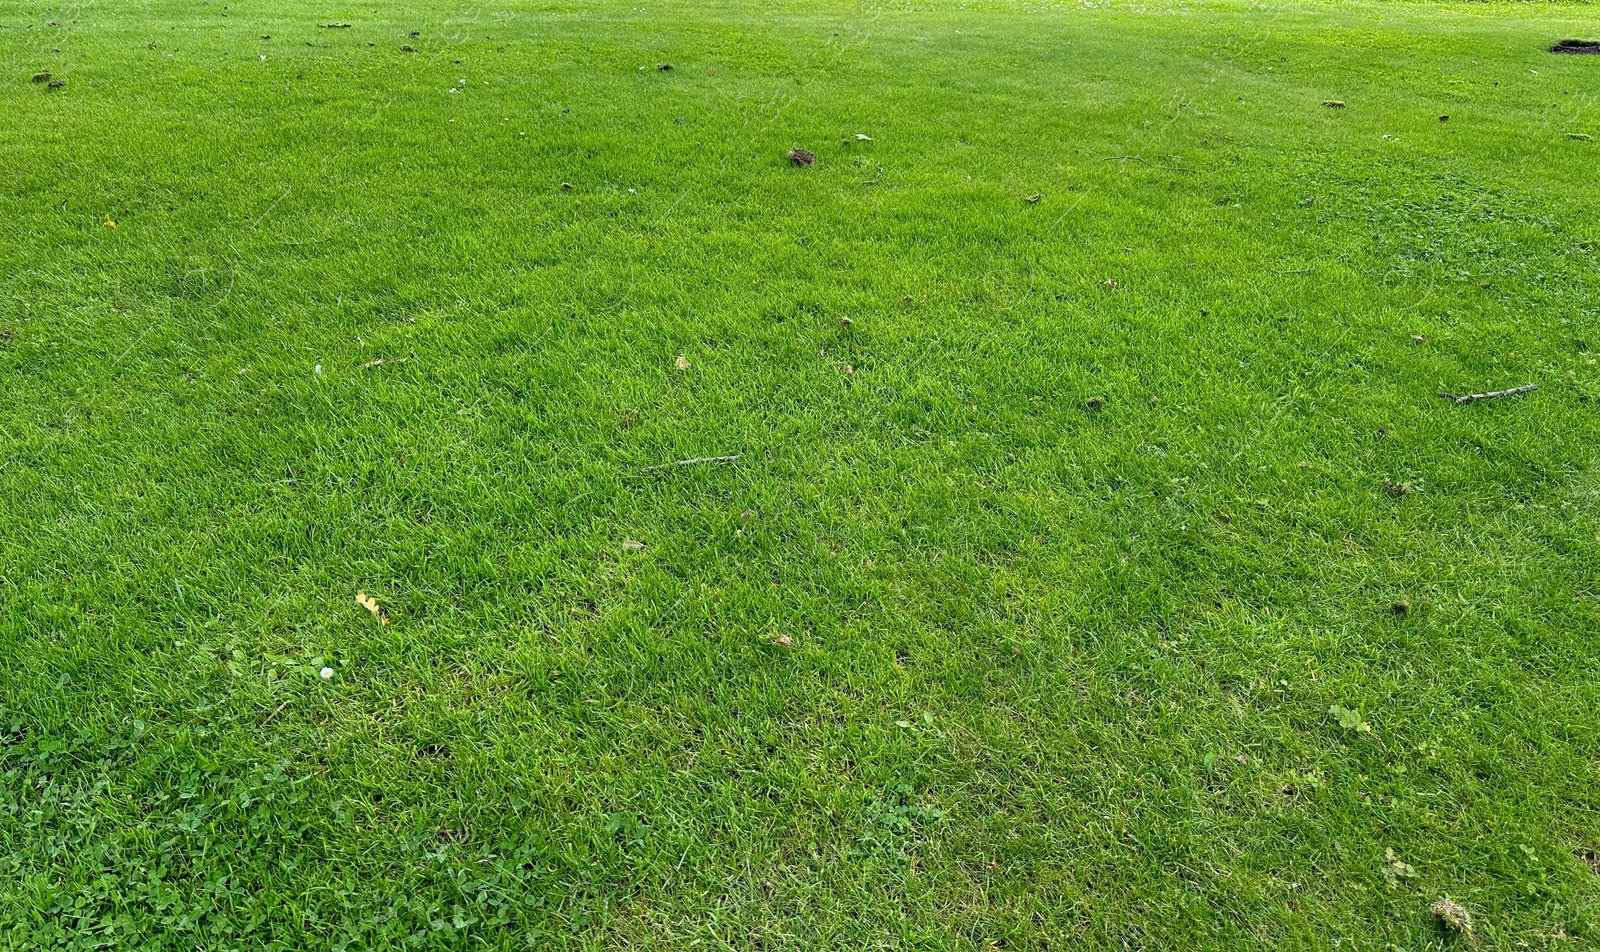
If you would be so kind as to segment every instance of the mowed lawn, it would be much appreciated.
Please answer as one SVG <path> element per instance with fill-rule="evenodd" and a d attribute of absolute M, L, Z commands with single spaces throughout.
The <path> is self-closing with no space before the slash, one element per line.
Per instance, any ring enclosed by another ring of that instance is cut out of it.
<path fill-rule="evenodd" d="M 1341 3 L 499 3 L 110 0 L 58 6 L 0 2 L 0 949 L 1585 949 L 1600 939 L 1600 56 L 1551 56 L 1554 40 L 1600 37 L 1589 5 Z M 1429 914 L 1441 898 L 1471 914 L 1470 937 Z M 1441 397 L 1530 385 L 1538 391 L 1459 405 Z"/>

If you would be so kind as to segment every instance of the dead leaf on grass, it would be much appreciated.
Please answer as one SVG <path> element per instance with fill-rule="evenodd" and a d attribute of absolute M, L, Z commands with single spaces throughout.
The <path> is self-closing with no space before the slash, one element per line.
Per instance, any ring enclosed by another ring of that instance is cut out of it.
<path fill-rule="evenodd" d="M 1473 929 L 1470 915 L 1465 908 L 1448 899 L 1440 899 L 1429 905 L 1429 912 L 1440 925 L 1448 931 L 1463 935 L 1471 936 Z"/>
<path fill-rule="evenodd" d="M 680 371 L 687 371 L 691 366 L 689 361 L 682 353 L 675 358 L 675 366 Z"/>
<path fill-rule="evenodd" d="M 390 621 L 387 609 L 380 605 L 377 600 L 363 591 L 359 591 L 355 596 L 356 602 L 377 617 L 381 625 L 388 625 Z"/>

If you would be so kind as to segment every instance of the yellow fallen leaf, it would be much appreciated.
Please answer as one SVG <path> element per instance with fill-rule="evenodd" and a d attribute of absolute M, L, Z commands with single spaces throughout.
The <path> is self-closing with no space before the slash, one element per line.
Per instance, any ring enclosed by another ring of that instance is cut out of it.
<path fill-rule="evenodd" d="M 690 368 L 690 363 L 684 355 L 680 354 L 675 360 L 675 364 L 678 370 L 685 371 Z"/>
<path fill-rule="evenodd" d="M 378 617 L 381 625 L 388 625 L 390 621 L 387 610 L 380 606 L 376 599 L 363 592 L 357 592 L 355 598 L 359 604 Z"/>
<path fill-rule="evenodd" d="M 104 227 L 115 229 L 118 227 L 116 222 L 107 214 L 103 223 Z"/>

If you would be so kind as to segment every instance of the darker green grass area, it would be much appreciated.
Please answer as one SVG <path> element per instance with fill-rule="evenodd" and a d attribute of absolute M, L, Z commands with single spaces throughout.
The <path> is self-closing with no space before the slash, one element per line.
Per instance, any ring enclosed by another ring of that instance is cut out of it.
<path fill-rule="evenodd" d="M 189 949 L 1581 949 L 1600 943 L 1600 472 L 1599 57 L 1548 55 L 1555 39 L 1600 33 L 1587 5 L 1311 4 L 877 6 L 725 3 L 316 6 L 292 0 L 152 0 L 36 8 L 0 1 L 0 948 Z M 1473 936 L 1450 935 L 1427 912 L 1442 897 L 1469 910 Z M 1537 392 L 1459 406 L 1438 397 L 1531 384 Z"/>

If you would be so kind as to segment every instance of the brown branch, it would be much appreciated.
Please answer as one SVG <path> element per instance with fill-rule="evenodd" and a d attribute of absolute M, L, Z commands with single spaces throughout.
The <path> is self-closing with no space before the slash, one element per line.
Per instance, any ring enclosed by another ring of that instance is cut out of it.
<path fill-rule="evenodd" d="M 291 703 L 292 698 L 285 701 L 264 720 L 260 726 L 264 727 L 269 723 Z"/>
<path fill-rule="evenodd" d="M 1529 393 L 1540 389 L 1536 383 L 1498 391 L 1460 395 L 1441 392 L 1438 396 L 1451 400 L 1457 405 L 1466 404 L 1482 400 Z"/>

